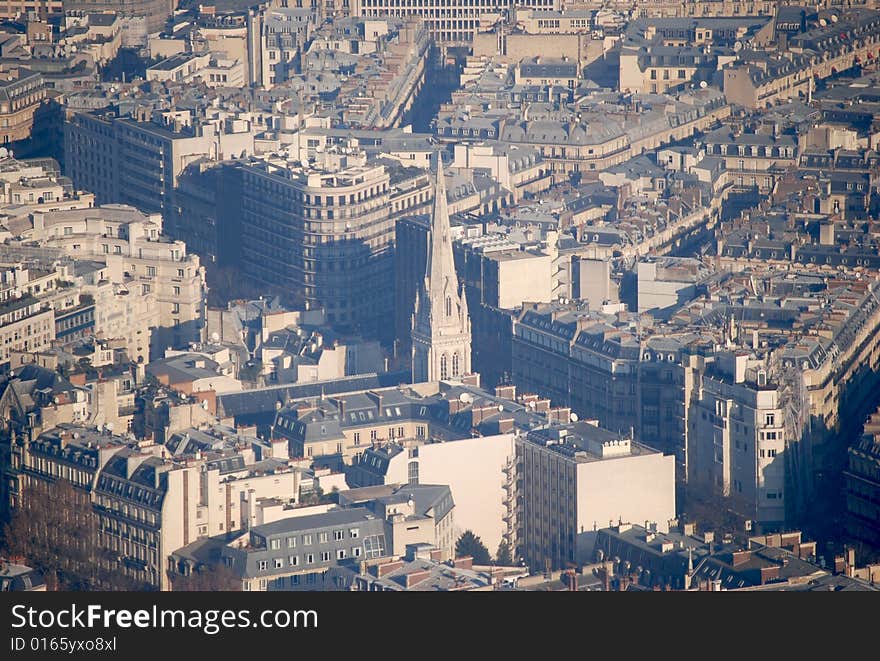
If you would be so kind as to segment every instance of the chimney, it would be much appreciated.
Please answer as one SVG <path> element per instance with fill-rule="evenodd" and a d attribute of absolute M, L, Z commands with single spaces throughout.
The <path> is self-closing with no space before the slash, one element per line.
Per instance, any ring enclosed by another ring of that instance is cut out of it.
<path fill-rule="evenodd" d="M 732 565 L 735 567 L 745 563 L 749 561 L 751 557 L 751 550 L 744 550 L 742 551 L 738 551 L 733 553 L 732 561 Z"/>
<path fill-rule="evenodd" d="M 829 246 L 835 244 L 835 227 L 833 221 L 824 221 L 820 223 L 820 245 Z"/>
<path fill-rule="evenodd" d="M 465 556 L 460 558 L 455 558 L 453 564 L 454 567 L 460 569 L 471 569 L 473 565 L 473 560 L 472 556 Z"/>
<path fill-rule="evenodd" d="M 516 385 L 500 385 L 495 387 L 495 396 L 501 398 L 511 400 L 515 400 L 516 396 Z"/>
<path fill-rule="evenodd" d="M 378 565 L 376 569 L 378 578 L 381 578 L 400 568 L 404 566 L 404 562 L 398 560 Z"/>
<path fill-rule="evenodd" d="M 411 572 L 405 576 L 405 587 L 408 588 L 412 587 L 416 584 L 430 577 L 432 572 L 429 570 L 423 570 L 421 571 Z"/>

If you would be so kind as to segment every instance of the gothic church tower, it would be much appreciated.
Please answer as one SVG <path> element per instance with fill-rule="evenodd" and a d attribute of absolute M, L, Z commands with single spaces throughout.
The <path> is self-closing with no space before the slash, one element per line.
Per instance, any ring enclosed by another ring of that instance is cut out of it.
<path fill-rule="evenodd" d="M 416 295 L 412 325 L 412 371 L 413 383 L 436 381 L 444 379 L 456 379 L 471 373 L 471 329 L 464 289 L 459 284 L 454 265 L 452 240 L 442 163 L 442 157 L 438 154 L 437 176 L 429 237 L 425 277 Z"/>

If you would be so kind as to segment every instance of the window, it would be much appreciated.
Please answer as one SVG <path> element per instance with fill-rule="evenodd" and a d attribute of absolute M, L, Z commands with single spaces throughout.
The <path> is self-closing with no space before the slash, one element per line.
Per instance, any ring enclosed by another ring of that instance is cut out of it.
<path fill-rule="evenodd" d="M 358 528 L 354 528 L 349 530 L 350 537 L 354 539 L 359 537 L 359 530 Z"/>
<path fill-rule="evenodd" d="M 178 303 L 173 303 L 172 306 L 172 314 L 176 314 L 180 313 L 180 304 Z"/>
<path fill-rule="evenodd" d="M 318 543 L 327 543 L 329 540 L 329 534 L 326 532 L 322 532 L 318 534 Z"/>
<path fill-rule="evenodd" d="M 344 539 L 344 530 L 337 530 L 335 531 L 334 532 L 334 540 L 336 541 L 340 541 Z"/>
<path fill-rule="evenodd" d="M 156 267 L 152 266 L 147 266 L 146 269 L 146 273 L 148 277 L 155 277 L 156 275 Z"/>
<path fill-rule="evenodd" d="M 181 291 L 179 286 L 173 286 L 173 295 L 175 296 L 179 296 Z"/>
<path fill-rule="evenodd" d="M 355 432 L 354 435 L 354 445 L 359 447 L 360 443 L 360 432 Z"/>
<path fill-rule="evenodd" d="M 650 73 L 650 79 L 652 80 L 656 80 L 657 78 L 657 71 L 655 70 L 651 70 Z"/>
<path fill-rule="evenodd" d="M 181 278 L 184 277 L 184 269 L 178 269 L 177 272 L 177 277 Z"/>
<path fill-rule="evenodd" d="M 452 376 L 454 377 L 459 376 L 459 355 L 457 352 L 453 354 L 452 363 Z"/>
<path fill-rule="evenodd" d="M 275 558 L 274 561 L 274 568 L 278 569 L 283 568 L 284 564 L 283 559 L 281 558 Z"/>
<path fill-rule="evenodd" d="M 382 534 L 364 537 L 364 551 L 367 558 L 370 559 L 378 558 L 384 556 L 386 552 L 385 543 L 385 535 Z"/>
<path fill-rule="evenodd" d="M 339 549 L 337 550 L 337 554 L 336 556 L 338 560 L 345 559 L 347 554 L 345 549 Z"/>
<path fill-rule="evenodd" d="M 330 561 L 331 557 L 331 555 L 330 551 L 322 551 L 321 554 L 321 560 L 322 562 L 326 562 Z"/>
<path fill-rule="evenodd" d="M 359 547 L 352 547 L 352 556 L 355 557 L 360 557 L 363 550 Z"/>
<path fill-rule="evenodd" d="M 314 554 L 310 553 L 306 555 L 306 564 L 313 564 L 314 562 Z"/>
<path fill-rule="evenodd" d="M 440 379 L 447 379 L 448 377 L 447 354 L 442 354 L 440 361 Z"/>
<path fill-rule="evenodd" d="M 294 555 L 290 555 L 288 559 L 289 566 L 293 567 L 298 566 L 299 562 L 299 557 Z"/>
<path fill-rule="evenodd" d="M 258 570 L 260 571 L 264 571 L 268 569 L 268 561 L 264 560 L 260 560 L 258 563 Z"/>
<path fill-rule="evenodd" d="M 372 441 L 378 440 L 377 439 L 377 430 L 373 429 L 375 430 L 371 430 L 370 435 Z"/>
<path fill-rule="evenodd" d="M 270 547 L 272 550 L 276 550 L 280 549 L 281 543 L 280 544 L 280 539 L 273 539 L 271 540 L 270 541 Z"/>
<path fill-rule="evenodd" d="M 419 464 L 416 460 L 408 463 L 408 484 L 419 484 Z"/>
<path fill-rule="evenodd" d="M 765 425 L 768 426 L 775 426 L 775 414 L 771 413 L 767 413 L 769 414 L 765 414 Z"/>
<path fill-rule="evenodd" d="M 447 296 L 446 299 L 446 315 L 447 317 L 452 316 L 452 306 L 451 297 Z"/>
<path fill-rule="evenodd" d="M 424 438 L 425 436 L 425 427 L 420 425 L 416 427 L 416 434 L 417 438 Z"/>
<path fill-rule="evenodd" d="M 302 535 L 302 541 L 303 545 L 311 545 L 312 543 L 312 534 Z"/>
<path fill-rule="evenodd" d="M 767 450 L 767 456 L 770 458 L 776 457 L 777 451 L 778 450 Z"/>
<path fill-rule="evenodd" d="M 287 544 L 288 548 L 295 548 L 296 546 L 296 538 L 294 537 L 288 537 L 287 540 Z"/>

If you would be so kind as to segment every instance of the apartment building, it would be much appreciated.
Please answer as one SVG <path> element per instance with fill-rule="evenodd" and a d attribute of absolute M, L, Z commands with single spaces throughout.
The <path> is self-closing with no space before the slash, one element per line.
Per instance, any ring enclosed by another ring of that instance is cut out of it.
<path fill-rule="evenodd" d="M 284 159 L 268 159 L 251 162 L 243 168 L 242 267 L 246 276 L 261 284 L 287 289 L 309 308 L 324 307 L 328 323 L 369 337 L 390 339 L 391 293 L 386 285 L 391 279 L 394 222 L 389 205 L 390 185 L 389 175 L 384 165 L 368 163 L 365 153 L 330 150 L 317 155 L 316 160 L 305 165 Z"/>
<path fill-rule="evenodd" d="M 158 458 L 151 451 L 125 447 L 107 461 L 96 481 L 93 502 L 98 524 L 97 546 L 112 555 L 104 561 L 108 570 L 113 569 L 138 582 L 164 591 L 169 587 L 166 558 L 175 550 L 195 539 L 199 481 L 199 468 L 193 465 L 177 464 Z"/>
<path fill-rule="evenodd" d="M 627 316 L 588 312 L 573 304 L 526 306 L 515 318 L 511 348 L 512 381 L 522 390 L 539 393 L 561 406 L 568 406 L 581 418 L 598 420 L 600 426 L 611 431 L 627 434 L 631 431 L 639 442 L 675 455 L 681 467 L 686 465 L 685 425 L 687 417 L 685 403 L 693 384 L 693 369 L 690 354 L 700 349 L 687 347 L 676 334 L 639 337 L 634 319 L 630 320 Z"/>
<path fill-rule="evenodd" d="M 876 546 L 880 539 L 880 440 L 880 413 L 873 413 L 866 422 L 862 436 L 857 442 L 848 448 L 848 464 L 844 472 L 847 516 L 846 523 L 846 533 L 854 538 Z"/>
<path fill-rule="evenodd" d="M 46 87 L 42 74 L 20 67 L 9 67 L 5 66 L 0 69 L 0 141 L 5 145 L 30 138 L 34 123 L 34 116 L 46 97 Z"/>
<path fill-rule="evenodd" d="M 13 352 L 26 351 L 39 351 L 50 347 L 55 335 L 54 311 L 43 302 L 31 295 L 24 295 L 19 297 L 9 298 L 0 304 L 0 357 L 0 361 L 8 363 Z"/>
<path fill-rule="evenodd" d="M 194 118 L 191 111 L 157 112 L 151 121 L 140 121 L 111 107 L 91 112 L 76 112 L 64 125 L 65 168 L 76 187 L 93 192 L 100 204 L 119 203 L 132 205 L 146 212 L 159 212 L 164 214 L 170 235 L 175 236 L 177 215 L 173 205 L 173 192 L 186 165 L 201 158 L 220 160 L 252 154 L 254 149 L 254 132 L 249 121 L 218 111 L 214 117 Z"/>
<path fill-rule="evenodd" d="M 340 492 L 339 497 L 340 507 L 364 505 L 389 522 L 391 529 L 391 553 L 396 557 L 403 557 L 410 544 L 418 544 L 433 529 L 432 547 L 436 550 L 435 559 L 442 561 L 453 559 L 455 555 L 455 544 L 454 501 L 449 487 L 444 485 L 408 484 L 404 485 L 388 485 L 350 489 Z"/>
<path fill-rule="evenodd" d="M 162 29 L 175 8 L 174 4 L 169 0 L 115 0 L 108 2 L 101 0 L 63 0 L 60 4 L 63 11 L 75 11 L 99 13 L 105 11 L 113 11 L 123 17 L 130 17 L 143 18 L 145 22 L 145 28 L 148 33 L 156 32 Z"/>
<path fill-rule="evenodd" d="M 744 351 L 716 354 L 715 365 L 700 374 L 690 406 L 688 445 L 688 484 L 729 498 L 738 504 L 742 516 L 765 525 L 781 525 L 786 519 L 786 453 L 791 437 L 798 432 L 787 425 L 784 396 L 781 387 L 769 380 L 765 363 L 751 358 Z"/>
<path fill-rule="evenodd" d="M 762 193 L 770 192 L 783 175 L 785 169 L 796 165 L 798 161 L 798 145 L 795 136 L 784 134 L 776 135 L 731 129 L 722 127 L 699 137 L 696 141 L 697 148 L 705 150 L 706 156 L 722 158 L 728 173 L 728 180 L 735 186 L 739 188 L 757 187 Z"/>
<path fill-rule="evenodd" d="M 519 492 L 523 501 L 518 518 L 520 530 L 518 550 L 533 571 L 563 568 L 569 563 L 583 564 L 590 561 L 597 529 L 622 521 L 646 521 L 655 524 L 658 530 L 667 531 L 669 521 L 675 517 L 675 459 L 587 422 L 565 423 L 534 430 L 517 439 L 518 478 L 523 481 Z"/>
<path fill-rule="evenodd" d="M 389 15 L 410 18 L 421 18 L 425 23 L 432 37 L 437 41 L 443 43 L 453 43 L 470 42 L 481 27 L 481 15 L 486 14 L 499 14 L 505 10 L 513 11 L 513 5 L 504 0 L 465 0 L 464 4 L 453 2 L 433 3 L 422 0 L 413 3 L 402 0 L 355 0 L 351 14 L 367 17 L 380 17 Z M 560 10 L 559 0 L 527 0 L 522 7 L 549 10 Z"/>
<path fill-rule="evenodd" d="M 270 436 L 288 441 L 291 457 L 309 457 L 318 465 L 345 467 L 347 483 L 354 488 L 391 484 L 448 484 L 456 506 L 456 538 L 466 529 L 473 529 L 491 549 L 497 548 L 503 536 L 511 544 L 515 534 L 512 517 L 515 509 L 510 480 L 514 448 L 513 419 L 501 412 L 498 407 L 510 406 L 519 411 L 529 411 L 528 407 L 485 392 L 474 386 L 439 382 L 419 385 L 422 394 L 402 388 L 386 388 L 301 400 L 279 410 Z M 472 437 L 473 428 L 478 428 L 482 436 Z"/>
<path fill-rule="evenodd" d="M 359 562 L 388 558 L 393 554 L 389 545 L 390 530 L 385 520 L 364 507 L 354 507 L 317 514 L 289 518 L 252 528 L 239 544 L 228 544 L 221 549 L 221 560 L 241 579 L 243 591 L 260 591 L 294 589 L 316 583 L 323 573 L 345 561 Z"/>
<path fill-rule="evenodd" d="M 315 27 L 315 14 L 311 8 L 303 7 L 271 6 L 250 11 L 250 29 L 253 34 L 252 39 L 259 40 L 258 56 L 252 64 L 253 80 L 269 88 L 290 79 L 298 72 L 298 65 L 303 49 Z"/>
<path fill-rule="evenodd" d="M 191 83 L 198 80 L 209 87 L 240 87 L 244 85 L 246 67 L 243 61 L 224 58 L 219 58 L 216 54 L 208 53 L 183 53 L 174 55 L 159 62 L 146 70 L 147 81 L 164 82 Z"/>
<path fill-rule="evenodd" d="M 164 355 L 166 347 L 186 347 L 191 342 L 201 342 L 204 328 L 205 275 L 198 256 L 187 252 L 184 242 L 169 240 L 163 233 L 162 217 L 157 214 L 149 215 L 127 206 L 109 205 L 90 209 L 37 213 L 33 215 L 34 227 L 22 233 L 21 238 L 38 242 L 43 246 L 57 249 L 74 258 L 88 258 L 103 262 L 106 268 L 98 271 L 104 277 L 96 282 L 95 299 L 99 303 L 112 299 L 121 285 L 134 300 L 142 296 L 142 313 L 136 312 L 130 319 L 151 318 L 152 310 L 158 314 L 158 324 L 147 341 L 135 339 L 133 356 L 144 356 L 146 360 Z M 103 331 L 110 336 L 116 336 L 113 321 L 121 310 L 111 305 L 108 311 L 97 314 Z M 135 324 L 141 331 L 144 324 Z"/>

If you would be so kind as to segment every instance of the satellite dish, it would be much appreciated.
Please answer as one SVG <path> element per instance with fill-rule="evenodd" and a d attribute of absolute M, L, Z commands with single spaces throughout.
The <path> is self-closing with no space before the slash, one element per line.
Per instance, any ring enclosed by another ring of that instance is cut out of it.
<path fill-rule="evenodd" d="M 827 21 L 823 18 L 819 20 L 820 27 L 821 26 L 827 26 Z"/>
<path fill-rule="evenodd" d="M 503 404 L 499 404 L 497 408 L 497 409 L 499 412 L 503 412 L 504 408 Z"/>
<path fill-rule="evenodd" d="M 734 43 L 733 48 L 734 52 L 739 52 L 743 47 L 743 43 L 738 41 Z"/>
<path fill-rule="evenodd" d="M 112 432 L 114 428 L 114 424 L 113 422 L 109 422 L 104 425 L 104 426 L 107 431 Z"/>
<path fill-rule="evenodd" d="M 220 335 L 216 332 L 212 332 L 211 337 L 212 342 L 217 343 L 220 341 Z"/>
<path fill-rule="evenodd" d="M 701 89 L 705 89 L 707 86 L 707 82 L 705 81 L 701 81 L 700 83 L 700 87 Z"/>
<path fill-rule="evenodd" d="M 833 23 L 837 23 L 838 21 L 838 16 L 834 14 L 833 13 L 830 17 L 831 22 Z"/>
<path fill-rule="evenodd" d="M 8 150 L 5 148 L 0 148 L 0 159 L 5 158 L 7 158 L 9 154 Z"/>
<path fill-rule="evenodd" d="M 577 414 L 575 413 L 571 413 L 570 416 L 570 421 L 573 422 L 577 422 L 578 420 L 579 419 Z"/>
<path fill-rule="evenodd" d="M 468 394 L 468 393 L 464 392 L 459 395 L 459 401 L 463 403 L 469 403 L 473 401 L 472 397 Z"/>

